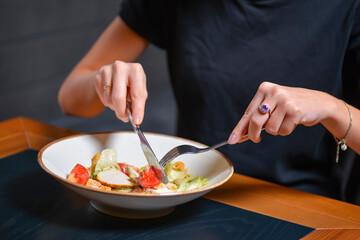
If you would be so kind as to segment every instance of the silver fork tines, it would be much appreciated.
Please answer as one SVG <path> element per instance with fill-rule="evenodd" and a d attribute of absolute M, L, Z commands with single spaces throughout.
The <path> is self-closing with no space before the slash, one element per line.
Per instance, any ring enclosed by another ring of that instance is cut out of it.
<path fill-rule="evenodd" d="M 184 154 L 194 154 L 199 153 L 206 152 L 213 149 L 220 147 L 228 143 L 226 142 L 228 141 L 224 141 L 222 142 L 217 144 L 210 147 L 204 148 L 198 148 L 194 146 L 188 145 L 182 145 L 175 147 L 168 152 L 159 162 L 160 164 L 163 168 L 169 163 L 177 157 Z"/>
<path fill-rule="evenodd" d="M 172 161 L 177 157 L 184 154 L 193 154 L 205 152 L 210 150 L 218 148 L 228 143 L 226 142 L 228 141 L 224 141 L 210 147 L 204 148 L 199 148 L 189 145 L 182 145 L 175 147 L 168 152 L 160 161 L 160 165 L 164 168 L 166 165 Z M 247 134 L 246 134 L 242 137 L 247 137 Z M 266 128 L 262 128 L 261 131 L 265 129 Z"/>

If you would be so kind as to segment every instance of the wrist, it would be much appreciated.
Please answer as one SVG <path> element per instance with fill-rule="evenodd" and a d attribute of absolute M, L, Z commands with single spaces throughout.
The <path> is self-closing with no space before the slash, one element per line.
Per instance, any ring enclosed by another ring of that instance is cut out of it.
<path fill-rule="evenodd" d="M 333 117 L 327 118 L 322 124 L 332 133 L 337 146 L 336 153 L 336 161 L 338 164 L 339 158 L 339 151 L 341 147 L 341 150 L 346 151 L 347 148 L 346 141 L 352 126 L 352 112 L 348 104 L 342 100 L 337 99 L 333 102 L 335 103 L 334 108 L 332 112 L 336 114 L 332 114 L 328 115 Z M 345 113 L 343 113 L 343 109 L 347 109 Z"/>
<path fill-rule="evenodd" d="M 339 138 L 345 137 L 345 133 L 348 127 L 349 120 L 348 111 L 346 106 L 343 101 L 332 96 L 327 94 L 329 98 L 325 99 L 324 109 L 325 111 L 323 120 L 320 123 L 326 128 L 334 135 Z"/>

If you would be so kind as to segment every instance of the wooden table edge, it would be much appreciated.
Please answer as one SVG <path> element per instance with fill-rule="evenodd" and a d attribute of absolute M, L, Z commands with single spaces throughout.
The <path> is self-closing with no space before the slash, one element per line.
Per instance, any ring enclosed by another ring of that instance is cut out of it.
<path fill-rule="evenodd" d="M 360 236 L 360 208 L 359 206 L 312 194 L 299 191 L 257 179 L 241 175 L 235 173 L 229 181 L 222 186 L 205 195 L 204 197 L 210 199 L 244 209 L 280 219 L 316 229 L 302 239 L 358 239 Z M 0 144 L 20 137 L 26 139 L 14 149 L 9 146 L 0 148 L 0 159 L 28 149 L 40 150 L 46 144 L 57 139 L 79 133 L 66 129 L 57 127 L 27 118 L 23 117 L 19 117 L 0 122 Z M 318 223 L 311 221 L 298 214 L 298 216 L 286 215 L 287 212 L 300 212 L 304 215 L 304 211 L 324 221 Z M 5 132 L 1 130 L 3 128 L 8 128 Z M 274 207 L 283 207 L 280 210 Z M 319 204 L 325 204 L 322 208 Z M 247 186 L 247 190 L 242 188 Z"/>

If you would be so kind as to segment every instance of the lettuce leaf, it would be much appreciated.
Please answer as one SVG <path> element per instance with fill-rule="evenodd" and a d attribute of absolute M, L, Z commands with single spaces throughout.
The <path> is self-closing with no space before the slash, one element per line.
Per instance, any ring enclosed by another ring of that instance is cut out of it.
<path fill-rule="evenodd" d="M 175 162 L 173 161 L 166 165 L 166 166 L 164 169 L 165 173 L 167 176 L 170 182 L 172 182 L 176 184 L 179 180 L 186 179 L 184 178 L 189 177 L 188 171 L 185 167 L 185 169 L 181 171 L 179 170 L 175 170 L 173 167 L 173 166 Z"/>
<path fill-rule="evenodd" d="M 178 192 L 181 191 L 188 191 L 192 190 L 197 189 L 208 184 L 207 178 L 203 178 L 199 176 L 193 177 L 195 176 L 190 176 L 192 177 L 185 178 L 182 182 L 177 190 Z"/>
<path fill-rule="evenodd" d="M 97 163 L 95 167 L 95 171 L 92 176 L 96 176 L 99 172 L 113 168 L 117 169 L 121 169 L 120 168 L 117 162 L 116 151 L 112 149 L 106 149 L 102 151 L 100 158 L 97 162 Z"/>

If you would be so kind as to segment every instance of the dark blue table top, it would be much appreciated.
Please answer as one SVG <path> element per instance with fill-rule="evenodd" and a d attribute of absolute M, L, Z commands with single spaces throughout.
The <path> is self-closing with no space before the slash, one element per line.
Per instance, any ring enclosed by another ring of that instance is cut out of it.
<path fill-rule="evenodd" d="M 64 187 L 41 169 L 37 162 L 37 151 L 29 150 L 0 160 L 2 178 L 0 182 L 0 239 L 82 239 L 86 240 L 97 239 L 154 239 L 158 240 L 195 239 L 287 239 L 300 239 L 315 229 L 313 229 L 224 204 L 203 198 L 198 199 L 177 207 L 174 212 L 164 217 L 144 220 L 133 220 L 117 218 L 103 214 L 93 209 L 88 200 L 69 190 Z"/>

